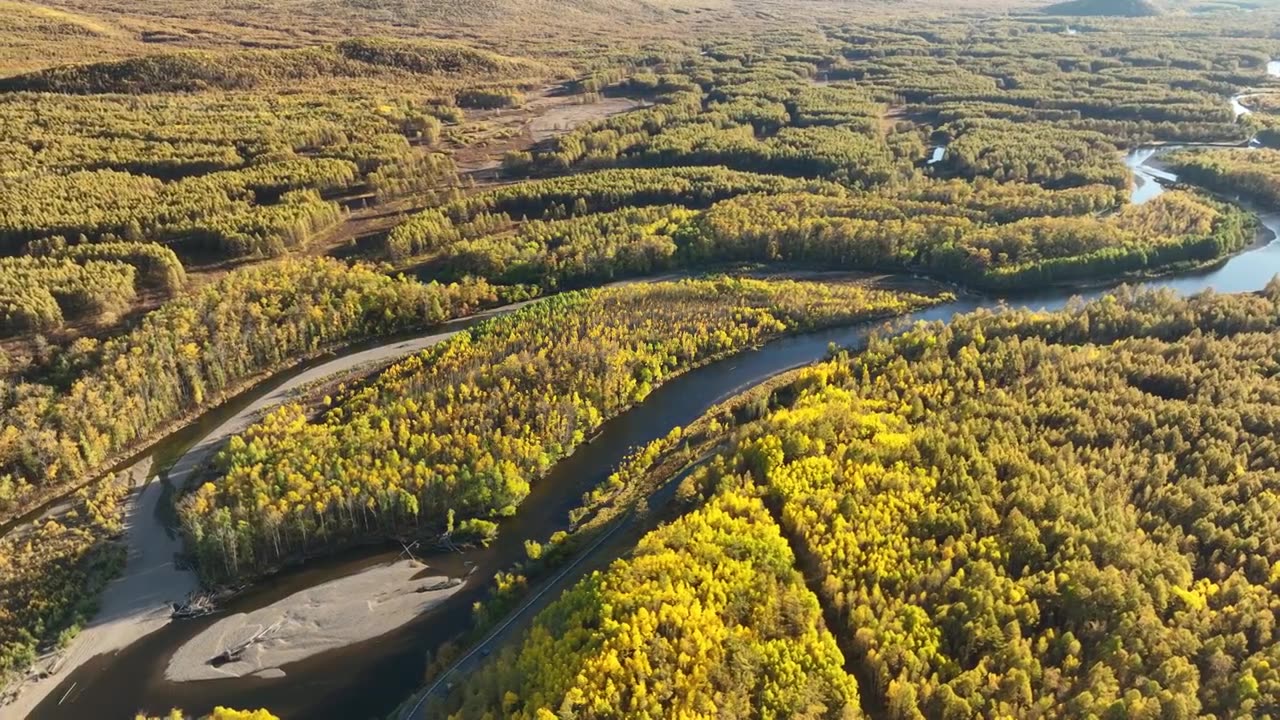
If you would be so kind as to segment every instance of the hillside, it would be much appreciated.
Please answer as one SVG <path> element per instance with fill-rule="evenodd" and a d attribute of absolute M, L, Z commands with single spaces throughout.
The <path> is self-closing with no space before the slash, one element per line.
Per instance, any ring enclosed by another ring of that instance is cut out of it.
<path fill-rule="evenodd" d="M 145 46 L 119 27 L 89 16 L 13 0 L 0 0 L 0 74 L 26 72 L 48 66 L 52 58 L 73 58 L 84 61 L 102 60 L 145 51 Z"/>
<path fill-rule="evenodd" d="M 1162 14 L 1160 7 L 1150 0 L 1070 0 L 1050 5 L 1044 9 L 1045 14 L 1064 16 L 1102 16 L 1125 17 L 1150 17 Z"/>
<path fill-rule="evenodd" d="M 103 61 L 165 51 L 272 49 L 299 48 L 364 36 L 447 39 L 478 46 L 506 55 L 549 57 L 592 63 L 621 56 L 655 40 L 695 44 L 744 31 L 811 26 L 820 21 L 841 22 L 853 11 L 911 17 L 937 9 L 926 0 L 275 0 L 265 3 L 246 3 L 228 0 L 188 3 L 175 0 L 0 0 L 0 77 L 62 64 Z M 948 4 L 953 9 L 1033 6 L 1036 0 L 956 0 Z"/>
<path fill-rule="evenodd" d="M 448 39 L 479 45 L 506 54 L 521 55 L 531 48 L 543 49 L 546 54 L 587 49 L 600 53 L 611 49 L 605 37 L 651 38 L 671 33 L 675 23 L 717 14 L 735 4 L 728 0 L 662 0 L 656 3 L 645 0 L 474 0 L 281 0 L 248 4 L 227 0 L 192 3 L 164 0 L 145 2 L 138 0 L 56 0 L 52 3 L 0 0 L 0 75 L 14 74 L 62 63 L 95 61 L 172 50 L 288 49 L 364 36 Z M 84 43 L 83 49 L 67 41 L 73 37 Z"/>
<path fill-rule="evenodd" d="M 317 80 L 376 78 L 386 80 L 424 76 L 452 79 L 538 80 L 553 74 L 548 67 L 531 61 L 508 57 L 450 42 L 377 39 L 354 39 L 331 45 L 282 50 L 255 50 L 225 53 L 202 51 L 154 54 L 120 60 L 58 67 L 0 80 L 0 91 L 35 91 L 77 94 L 158 92 L 188 92 L 204 90 L 243 90 Z"/>

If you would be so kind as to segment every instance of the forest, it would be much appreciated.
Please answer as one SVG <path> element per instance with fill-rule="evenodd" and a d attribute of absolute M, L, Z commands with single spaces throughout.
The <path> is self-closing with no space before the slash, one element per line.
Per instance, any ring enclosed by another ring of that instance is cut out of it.
<path fill-rule="evenodd" d="M 1172 154 L 1167 160 L 1168 164 L 1182 179 L 1211 188 L 1227 196 L 1251 200 L 1267 207 L 1275 207 L 1280 204 L 1280 151 L 1262 148 L 1245 149 L 1226 149 L 1183 151 Z"/>
<path fill-rule="evenodd" d="M 991 310 L 873 340 L 868 349 L 799 371 L 771 394 L 769 412 L 724 428 L 724 447 L 686 482 L 706 497 L 705 504 L 644 538 L 631 555 L 581 582 L 541 613 L 518 642 L 455 693 L 456 717 L 663 716 L 688 708 L 691 715 L 745 717 L 784 701 L 787 716 L 842 717 L 837 689 L 850 682 L 839 668 L 851 668 L 867 706 L 883 717 L 1276 717 L 1280 710 L 1280 645 L 1275 602 L 1280 580 L 1276 512 L 1280 283 L 1260 295 L 1175 297 L 1159 293 L 1123 293 L 1053 314 Z M 797 658 L 797 632 L 823 632 L 808 589 L 816 595 L 844 657 L 781 671 L 768 666 L 776 657 Z M 782 672 L 805 691 L 803 705 L 767 687 Z M 810 586 L 778 591 L 759 594 L 802 567 Z M 778 536 L 787 565 L 782 575 L 761 553 Z M 709 543 L 728 515 L 750 526 Z M 749 558 L 752 579 L 743 586 L 739 564 Z M 749 711 L 734 703 L 743 694 L 757 699 Z M 694 689 L 681 685 L 689 677 L 706 677 Z M 714 598 L 738 598 L 728 606 L 714 606 Z M 724 624 L 740 628 L 724 641 Z"/>
<path fill-rule="evenodd" d="M 1225 96 L 1265 77 L 1266 45 L 1239 44 L 1231 55 L 1202 40 L 1171 45 L 1162 37 L 1127 39 L 1101 28 L 1067 50 L 1056 28 L 1017 20 L 992 24 L 982 53 L 957 48 L 949 23 L 932 21 L 923 28 L 870 26 L 833 32 L 824 42 L 780 33 L 710 45 L 701 55 L 664 61 L 619 81 L 618 89 L 651 96 L 651 106 L 581 126 L 528 152 L 507 153 L 506 174 L 526 182 L 465 197 L 415 215 L 388 234 L 382 254 L 398 264 L 412 261 L 443 277 L 481 276 L 493 281 L 573 287 L 618 277 L 743 260 L 924 273 L 986 289 L 1009 290 L 1174 270 L 1211 262 L 1251 244 L 1256 229 L 1239 212 L 1199 193 L 1170 194 L 1140 206 L 1127 201 L 1134 179 L 1120 152 L 1150 141 L 1243 141 L 1257 120 L 1235 120 Z M 693 167 L 716 176 L 716 192 L 674 192 Z M 772 177 L 772 189 L 739 173 Z M 783 178 L 812 184 L 802 189 L 781 184 Z M 778 208 L 783 192 L 796 198 Z M 513 193 L 534 197 L 517 204 Z M 577 195 L 556 195 L 561 186 Z"/>
<path fill-rule="evenodd" d="M 392 230 L 386 238 L 385 252 L 391 259 L 401 261 L 464 239 L 479 237 L 514 224 L 513 219 L 574 217 L 652 205 L 678 204 L 683 206 L 700 207 L 740 194 L 795 192 L 839 193 L 840 187 L 828 182 L 796 180 L 771 175 L 711 168 L 694 168 L 615 170 L 573 175 L 506 186 L 468 196 L 416 215 Z"/>
<path fill-rule="evenodd" d="M 325 400 L 328 407 L 314 421 L 300 405 L 285 405 L 233 440 L 218 458 L 218 478 L 191 493 L 179 507 L 184 531 L 196 550 L 202 574 L 217 582 L 255 575 L 293 557 L 371 537 L 430 537 L 443 534 L 458 541 L 484 539 L 497 529 L 493 519 L 512 515 L 541 475 L 590 437 L 601 424 L 644 399 L 656 386 L 689 369 L 785 333 L 890 316 L 935 301 L 923 296 L 864 289 L 858 285 L 723 278 L 638 284 L 558 295 L 508 316 L 490 320 L 435 347 L 393 365 L 369 383 Z"/>
<path fill-rule="evenodd" d="M 392 355 L 303 389 L 229 439 L 183 490 L 166 495 L 154 521 L 186 546 L 173 563 L 212 590 L 263 585 L 288 566 L 384 545 L 483 551 L 501 534 L 554 469 L 675 376 L 797 333 L 886 319 L 957 298 L 971 308 L 1178 273 L 1191 284 L 1265 241 L 1280 194 L 1280 12 L 1250 0 L 892 2 L 625 0 L 211 3 L 0 0 L 0 693 L 0 714 L 29 669 L 59 661 L 141 539 L 114 467 L 284 372 L 319 357 L 375 344 Z M 1057 312 L 997 309 L 876 336 L 865 351 L 834 349 L 826 361 L 769 380 L 697 426 L 628 452 L 545 546 L 538 537 L 473 610 L 470 631 L 497 624 L 547 577 L 658 487 L 659 462 L 702 452 L 663 519 L 547 603 L 452 690 L 445 704 L 454 717 L 925 717 L 1280 717 L 1280 566 L 1276 472 L 1280 287 L 1248 295 L 1178 297 L 1125 290 Z M 394 353 L 396 343 L 482 311 L 489 315 L 428 350 Z M 214 720 L 292 715 L 172 703 Z M 428 682 L 454 657 L 431 646 Z"/>
<path fill-rule="evenodd" d="M 118 96 L 93 97 L 41 96 L 34 102 L 13 94 L 0 96 L 6 171 L 0 178 L 0 202 L 6 209 L 0 228 L 0 242 L 9 254 L 21 250 L 27 242 L 54 235 L 95 240 L 109 234 L 136 242 L 145 240 L 173 245 L 185 255 L 278 255 L 287 247 L 298 246 L 339 221 L 339 207 L 320 196 L 352 187 L 361 175 L 410 153 L 399 123 L 413 123 L 411 118 L 369 116 L 355 100 L 343 98 L 319 105 L 310 98 L 272 100 L 265 98 L 187 99 L 177 95 L 141 103 Z"/>
<path fill-rule="evenodd" d="M 862 718 L 856 681 L 843 670 L 843 659 L 830 632 L 823 625 L 817 599 L 805 586 L 790 547 L 759 497 L 727 491 L 708 500 L 705 505 L 644 538 L 628 558 L 569 590 L 539 616 L 519 649 L 508 651 L 467 682 L 464 702 L 452 717 L 484 719 L 575 716 L 644 718 L 715 717 Z"/>
<path fill-rule="evenodd" d="M 5 288 L 0 294 L 0 333 L 27 337 L 54 334 L 75 323 L 111 329 L 124 312 L 155 305 L 149 294 L 134 295 L 130 284 L 172 295 L 180 289 L 190 268 L 216 277 L 227 260 L 267 259 L 295 253 L 338 233 L 347 215 L 339 196 L 367 191 L 384 200 L 431 191 L 446 193 L 458 183 L 453 164 L 445 154 L 418 151 L 440 142 L 444 111 L 405 94 L 351 90 L 338 93 L 147 95 L 0 93 L 0 254 L 58 258 L 58 262 L 25 258 L 0 270 Z"/>
<path fill-rule="evenodd" d="M 1115 190 L 1099 185 L 1055 191 L 1032 184 L 963 183 L 926 180 L 888 192 L 849 195 L 824 186 L 822 194 L 781 185 L 769 193 L 743 192 L 699 210 L 714 191 L 704 183 L 696 200 L 671 193 L 636 195 L 628 208 L 591 212 L 590 194 L 578 196 L 577 211 L 560 220 L 562 204 L 550 204 L 549 219 L 517 221 L 508 213 L 487 210 L 502 205 L 481 195 L 424 213 L 398 228 L 387 238 L 395 257 L 417 250 L 423 268 L 442 278 L 480 277 L 499 284 L 527 283 L 551 289 L 680 269 L 696 269 L 734 262 L 789 263 L 837 269 L 920 272 L 984 289 L 1026 289 L 1054 283 L 1199 264 L 1210 261 L 1251 244 L 1256 230 L 1253 220 L 1234 207 L 1191 192 L 1169 192 L 1143 205 L 1123 204 L 1111 214 L 1098 215 L 1116 203 Z M 604 183 L 607 172 L 573 177 Z M 530 192 L 557 180 L 520 185 Z M 729 175 L 735 183 L 751 182 L 757 178 Z M 484 201 L 482 212 L 463 210 Z"/>
<path fill-rule="evenodd" d="M 57 371 L 46 384 L 11 380 L 0 386 L 0 414 L 4 418 L 0 441 L 0 517 L 10 518 L 26 506 L 89 481 L 122 452 L 252 381 L 332 345 L 436 323 L 498 300 L 493 289 L 480 282 L 444 286 L 391 278 L 368 267 L 351 267 L 332 260 L 287 260 L 232 274 L 198 292 L 166 304 L 125 335 L 102 342 L 83 339 L 57 358 Z"/>

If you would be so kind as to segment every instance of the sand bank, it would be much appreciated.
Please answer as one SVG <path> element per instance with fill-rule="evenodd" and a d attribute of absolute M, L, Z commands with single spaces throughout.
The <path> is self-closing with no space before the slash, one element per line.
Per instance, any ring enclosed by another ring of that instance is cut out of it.
<path fill-rule="evenodd" d="M 407 623 L 460 590 L 464 584 L 434 572 L 418 561 L 406 560 L 373 568 L 304 590 L 261 609 L 224 618 L 184 644 L 171 658 L 165 674 L 168 680 L 180 682 L 247 676 L 282 677 L 281 667 L 323 652 L 383 635 Z M 252 639 L 250 644 L 232 658 L 222 657 L 228 650 L 241 647 Z"/>

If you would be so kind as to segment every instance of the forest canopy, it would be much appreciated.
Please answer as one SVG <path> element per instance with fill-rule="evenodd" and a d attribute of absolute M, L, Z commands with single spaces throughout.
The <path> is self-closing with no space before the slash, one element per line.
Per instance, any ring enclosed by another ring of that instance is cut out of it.
<path fill-rule="evenodd" d="M 472 604 L 472 633 L 498 623 L 541 578 L 549 587 L 511 629 L 528 631 L 456 686 L 448 708 L 460 717 L 1168 718 L 1280 716 L 1277 644 L 1277 287 L 1241 298 L 1123 292 L 1060 312 L 990 311 L 911 329 L 763 383 L 694 424 L 639 450 L 570 512 L 581 490 L 554 481 L 584 457 L 671 378 L 793 333 L 891 317 L 944 300 L 902 289 L 951 283 L 969 307 L 1195 270 L 1178 284 L 1214 285 L 1218 266 L 1263 239 L 1279 198 L 1280 10 L 1252 0 L 1076 0 L 1070 3 L 624 0 L 209 3 L 0 0 L 0 522 L 0 681 L 27 679 L 87 653 L 58 654 L 93 617 L 99 591 L 163 529 L 187 548 L 163 569 L 215 592 L 357 545 L 462 548 L 504 557 L 446 607 L 449 631 Z M 131 499 L 107 470 L 137 452 L 163 462 L 210 411 L 296 364 L 371 342 L 379 360 L 305 387 L 236 436 L 224 426 L 204 437 L 226 445 L 152 512 L 124 515 Z M 265 676 L 245 681 L 245 705 L 281 698 L 281 716 L 335 716 L 357 692 L 341 667 L 290 666 L 285 684 L 340 686 L 292 706 Z M 420 679 L 418 660 L 459 680 L 449 644 L 434 643 L 388 673 L 380 704 Z M 162 711 L 145 679 L 115 687 L 86 672 L 66 711 L 82 696 Z M 523 539 L 530 504 L 554 497 L 569 524 Z M 183 598 L 144 598 L 124 622 L 140 632 Z M 558 598 L 540 574 L 569 560 L 587 577 Z M 270 715 L 192 706 L 219 719 Z"/>
<path fill-rule="evenodd" d="M 519 643 L 467 682 L 455 697 L 465 710 L 458 716 L 582 708 L 591 716 L 614 716 L 613 703 L 646 701 L 673 713 L 686 701 L 676 684 L 658 684 L 659 695 L 633 698 L 620 688 L 638 686 L 639 678 L 604 686 L 598 683 L 644 667 L 664 668 L 667 643 L 706 637 L 722 620 L 679 617 L 649 630 L 627 618 L 656 602 L 643 588 L 681 589 L 702 581 L 708 551 L 696 531 L 728 508 L 769 507 L 772 519 L 754 510 L 763 528 L 776 522 L 805 570 L 866 698 L 890 718 L 1136 716 L 1276 717 L 1280 712 L 1280 636 L 1276 620 L 1280 573 L 1278 402 L 1280 283 L 1261 295 L 1176 297 L 1162 293 L 1124 293 L 1056 313 L 982 312 L 873 341 L 868 349 L 801 371 L 772 393 L 773 411 L 725 429 L 724 447 L 688 480 L 708 496 L 705 507 L 646 537 L 631 557 L 581 583 L 541 614 Z M 709 643 L 723 653 L 772 658 L 776 619 L 754 611 L 741 643 Z M 771 676 L 746 661 L 704 713 L 737 716 L 731 698 Z M 757 561 L 744 599 L 776 582 L 772 564 Z M 720 541 L 719 552 L 761 547 L 746 529 Z M 714 688 L 721 655 L 689 654 Z M 734 575 L 722 561 L 713 577 Z"/>
<path fill-rule="evenodd" d="M 865 289 L 856 285 L 724 278 L 639 284 L 563 294 L 486 323 L 390 367 L 366 385 L 331 400 L 331 407 L 313 421 L 301 406 L 285 405 L 233 440 L 219 458 L 219 477 L 189 494 L 179 507 L 183 525 L 207 577 L 221 580 L 255 575 L 295 555 L 339 546 L 362 538 L 452 535 L 487 538 L 495 518 L 511 514 L 551 466 L 589 438 L 602 424 L 643 399 L 658 385 L 690 369 L 784 333 L 887 316 L 935 301 L 923 296 Z"/>
<path fill-rule="evenodd" d="M 724 492 L 705 505 L 643 539 L 628 558 L 576 585 L 540 614 L 518 649 L 508 649 L 482 672 L 468 678 L 461 707 L 449 717 L 477 719 L 562 717 L 703 718 L 719 717 L 862 718 L 856 681 L 843 670 L 843 657 L 823 623 L 818 602 L 804 584 L 790 548 L 759 497 Z"/>

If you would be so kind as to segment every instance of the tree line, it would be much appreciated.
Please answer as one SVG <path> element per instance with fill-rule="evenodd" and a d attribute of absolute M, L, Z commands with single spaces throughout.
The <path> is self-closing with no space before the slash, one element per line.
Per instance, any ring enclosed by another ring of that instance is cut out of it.
<path fill-rule="evenodd" d="M 367 184 L 380 200 L 458 184 L 451 159 L 439 153 L 421 152 L 408 141 L 438 142 L 446 113 L 411 96 L 339 93 L 322 95 L 304 93 L 282 97 L 249 95 L 198 97 L 171 95 L 139 99 L 116 96 L 0 95 L 0 141 L 7 150 L 0 162 L 0 202 L 7 210 L 0 222 L 0 252 L 17 255 L 30 243 L 54 236 L 104 241 L 111 236 L 168 245 L 186 257 L 200 260 L 272 256 L 303 246 L 344 217 L 332 196 Z"/>
<path fill-rule="evenodd" d="M 1223 149 L 1179 151 L 1162 158 L 1182 180 L 1204 186 L 1228 196 L 1253 200 L 1271 208 L 1280 206 L 1280 150 L 1265 148 L 1243 149 Z"/>
<path fill-rule="evenodd" d="M 730 262 L 780 262 L 860 270 L 921 272 L 987 289 L 1024 289 L 1054 283 L 1184 267 L 1211 261 L 1249 245 L 1256 225 L 1240 209 L 1188 192 L 1170 192 L 1142 205 L 1123 205 L 1124 191 L 1106 183 L 1050 190 L 1036 184 L 922 180 L 897 190 L 874 193 L 790 192 L 780 183 L 768 194 L 744 191 L 701 210 L 701 196 L 691 203 L 680 191 L 643 198 L 659 204 L 600 212 L 597 197 L 585 192 L 566 219 L 553 204 L 550 219 L 518 221 L 482 195 L 467 201 L 485 211 L 473 216 L 456 210 L 458 203 L 418 215 L 392 232 L 387 241 L 397 259 L 415 250 L 424 271 L 443 278 L 482 277 L 497 283 L 529 283 L 551 289 L 683 268 L 694 268 Z M 578 188 L 605 180 L 601 175 L 633 179 L 638 171 L 611 171 L 581 177 Z M 540 181 L 520 186 L 528 196 L 560 181 Z M 613 194 L 602 207 L 613 208 Z M 449 213 L 466 220 L 455 224 Z"/>
<path fill-rule="evenodd" d="M 854 285 L 721 279 L 656 283 L 563 294 L 479 326 L 389 368 L 365 386 L 333 399 L 331 408 L 313 422 L 299 405 L 284 406 L 232 441 L 218 459 L 219 478 L 190 493 L 179 506 L 182 523 L 206 579 L 231 580 L 264 572 L 295 556 L 331 549 L 363 538 L 428 537 L 491 525 L 491 519 L 513 513 L 538 479 L 607 420 L 646 397 L 654 387 L 691 368 L 788 331 L 894 314 L 930 301 L 924 297 L 869 290 Z"/>
<path fill-rule="evenodd" d="M 24 256 L 0 258 L 0 336 L 53 330 L 61 327 L 66 319 L 113 317 L 127 309 L 135 296 L 135 269 L 130 265 L 119 262 L 87 261 L 82 264 L 68 258 L 48 258 Z"/>
<path fill-rule="evenodd" d="M 724 198 L 755 192 L 840 192 L 834 184 L 737 171 L 717 167 L 664 169 L 618 169 L 533 181 L 497 188 L 458 199 L 441 207 L 420 212 L 394 228 L 387 236 L 383 249 L 386 256 L 399 261 L 445 247 L 461 239 L 480 236 L 511 224 L 514 218 L 563 218 L 639 206 L 677 204 L 693 207 L 704 207 Z"/>
<path fill-rule="evenodd" d="M 89 347 L 62 388 L 21 381 L 6 383 L 2 411 L 5 430 L 0 439 L 0 513 L 7 516 L 90 478 L 108 461 L 190 413 L 201 410 L 253 378 L 329 346 L 439 322 L 495 301 L 494 291 L 485 284 L 425 285 L 401 278 L 396 280 L 367 266 L 350 267 L 329 259 L 285 260 L 235 272 L 193 294 L 173 300 L 145 317 L 138 327 L 126 334 Z"/>
<path fill-rule="evenodd" d="M 60 236 L 31 243 L 30 255 L 0 258 L 0 335 L 16 335 L 59 330 L 69 320 L 85 320 L 97 323 L 112 321 L 129 309 L 139 291 L 154 289 L 173 296 L 185 283 L 185 270 L 173 250 L 156 244 L 118 241 L 108 235 L 107 242 L 69 245 Z"/>

